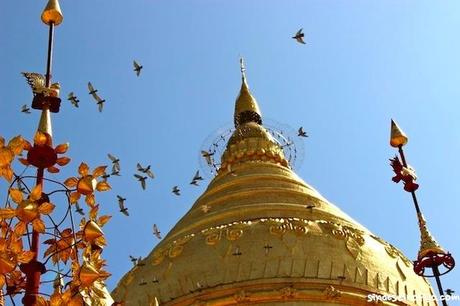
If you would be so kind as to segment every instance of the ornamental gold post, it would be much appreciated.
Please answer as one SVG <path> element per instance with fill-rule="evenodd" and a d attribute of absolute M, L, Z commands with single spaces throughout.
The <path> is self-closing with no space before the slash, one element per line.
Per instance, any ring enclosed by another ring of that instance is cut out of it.
<path fill-rule="evenodd" d="M 52 133 L 50 111 L 55 113 L 59 112 L 60 100 L 58 96 L 52 96 L 36 95 L 32 103 L 32 108 L 41 110 L 41 115 L 38 130 L 46 136 L 47 140 L 45 145 L 35 150 L 34 155 L 41 161 L 37 168 L 37 185 L 43 186 L 44 169 L 50 164 L 54 164 L 53 156 L 49 154 L 49 149 L 52 144 Z M 27 264 L 21 265 L 21 269 L 26 275 L 26 289 L 25 294 L 22 300 L 23 304 L 27 306 L 32 306 L 37 305 L 37 298 L 39 293 L 41 274 L 47 271 L 43 264 L 37 260 L 39 249 L 39 233 L 34 229 L 32 233 L 31 250 L 34 254 L 34 258 Z M 50 88 L 52 62 L 54 27 L 62 23 L 63 17 L 58 0 L 49 0 L 41 16 L 41 20 L 49 27 L 48 52 L 47 55 L 46 78 L 45 87 Z M 32 159 L 32 156 L 28 156 L 28 158 Z"/>
<path fill-rule="evenodd" d="M 440 294 L 442 305 L 447 306 L 447 302 L 443 299 L 444 293 L 441 281 L 440 276 L 449 272 L 455 267 L 455 261 L 451 254 L 447 252 L 438 244 L 429 231 L 424 217 L 419 206 L 415 192 L 418 189 L 419 185 L 415 183 L 416 178 L 415 171 L 407 164 L 403 149 L 403 147 L 408 141 L 408 137 L 395 122 L 391 119 L 391 128 L 390 145 L 398 149 L 401 160 L 396 155 L 394 159 L 390 159 L 392 168 L 396 175 L 392 179 L 396 184 L 403 180 L 404 190 L 410 193 L 412 197 L 417 216 L 419 228 L 421 236 L 420 249 L 417 258 L 414 262 L 414 270 L 416 274 L 425 277 L 434 277 Z M 432 274 L 428 275 L 425 271 L 426 268 L 432 268 Z M 439 267 L 443 267 L 444 271 L 440 271 Z"/>

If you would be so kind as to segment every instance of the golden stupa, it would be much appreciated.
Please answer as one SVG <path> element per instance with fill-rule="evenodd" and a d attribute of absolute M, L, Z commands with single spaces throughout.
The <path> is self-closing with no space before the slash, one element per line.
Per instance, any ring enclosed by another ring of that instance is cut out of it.
<path fill-rule="evenodd" d="M 242 86 L 236 102 L 234 119 L 236 128 L 221 158 L 221 167 L 214 179 L 188 212 L 142 262 L 123 277 L 112 294 L 115 300 L 129 305 L 251 305 L 255 304 L 270 305 L 436 305 L 431 299 L 433 293 L 428 281 L 412 272 L 412 263 L 396 248 L 372 233 L 328 201 L 293 172 L 283 154 L 283 150 L 262 125 L 262 116 L 255 98 L 251 95 L 243 72 Z M 399 301 L 368 302 L 368 295 L 396 296 Z"/>

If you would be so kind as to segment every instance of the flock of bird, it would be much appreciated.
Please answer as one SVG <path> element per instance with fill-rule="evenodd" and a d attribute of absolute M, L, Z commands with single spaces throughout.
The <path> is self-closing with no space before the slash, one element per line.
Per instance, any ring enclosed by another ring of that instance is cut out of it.
<path fill-rule="evenodd" d="M 37 73 L 23 73 L 33 90 L 34 95 L 46 91 L 45 80 L 44 76 Z M 154 180 L 155 176 L 151 169 L 151 164 L 145 167 L 137 162 L 137 172 L 133 176 L 140 184 L 142 189 L 146 190 L 147 186 L 146 182 L 149 178 Z M 112 164 L 110 173 L 105 173 L 101 176 L 105 182 L 110 176 L 120 176 L 120 159 L 109 153 L 107 155 Z M 88 90 L 88 94 L 92 96 L 98 107 L 99 112 L 103 112 L 105 100 L 99 96 L 98 91 L 90 81 L 87 85 Z M 118 202 L 120 213 L 129 217 L 128 209 L 125 204 L 126 198 L 120 195 L 116 195 Z M 67 99 L 73 107 L 78 108 L 80 101 L 73 91 L 67 95 Z M 206 161 L 208 165 L 213 165 L 213 156 L 215 152 L 201 151 L 201 155 Z M 292 38 L 301 44 L 305 44 L 303 29 L 300 29 Z M 197 170 L 189 185 L 199 186 L 199 182 L 204 179 Z M 140 76 L 143 66 L 134 60 L 133 63 L 133 70 L 138 78 Z M 157 224 L 153 224 L 153 234 L 157 239 L 162 239 L 161 233 Z M 136 258 L 130 255 L 130 259 L 134 265 L 142 265 L 141 257 Z M 173 186 L 171 193 L 177 196 L 182 195 L 179 186 Z M 298 130 L 298 137 L 309 137 L 301 126 Z M 21 107 L 21 112 L 27 114 L 31 113 L 29 106 L 26 104 Z M 75 205 L 75 211 L 81 215 L 85 214 L 77 202 Z M 201 206 L 201 210 L 206 213 L 210 210 L 210 206 L 205 204 Z M 57 86 L 57 93 L 57 97 L 59 94 L 59 84 L 56 83 L 51 86 Z M 241 252 L 237 249 L 234 255 L 241 255 Z M 229 171 L 233 174 L 235 172 Z"/>

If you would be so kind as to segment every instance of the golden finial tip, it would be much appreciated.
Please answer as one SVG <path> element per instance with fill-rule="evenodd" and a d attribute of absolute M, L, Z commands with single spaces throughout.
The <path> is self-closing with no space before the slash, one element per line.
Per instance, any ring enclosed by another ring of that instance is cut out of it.
<path fill-rule="evenodd" d="M 390 144 L 391 146 L 396 148 L 402 146 L 403 146 L 408 142 L 408 138 L 407 136 L 401 129 L 393 119 L 391 121 L 391 129 Z"/>
<path fill-rule="evenodd" d="M 58 0 L 49 0 L 41 16 L 42 21 L 46 24 L 48 25 L 53 24 L 56 26 L 60 24 L 63 20 L 63 17 L 61 9 Z"/>

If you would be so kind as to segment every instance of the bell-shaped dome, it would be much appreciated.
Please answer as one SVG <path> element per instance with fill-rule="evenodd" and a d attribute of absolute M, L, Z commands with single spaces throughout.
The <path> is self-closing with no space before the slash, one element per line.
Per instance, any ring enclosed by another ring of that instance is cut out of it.
<path fill-rule="evenodd" d="M 429 299 L 433 293 L 427 281 L 413 272 L 412 263 L 398 249 L 376 236 L 323 197 L 294 173 L 284 158 L 283 151 L 261 124 L 261 119 L 257 104 L 250 104 L 250 108 L 240 108 L 259 115 L 243 121 L 236 120 L 236 130 L 230 139 L 222 158 L 222 166 L 217 175 L 187 213 L 143 261 L 146 265 L 136 266 L 123 277 L 113 293 L 115 300 L 123 301 L 128 305 L 164 305 L 250 305 L 254 304 L 273 305 L 368 305 L 368 295 L 393 295 L 407 300 L 396 302 L 384 302 L 388 305 L 437 305 Z M 251 96 L 249 91 L 238 96 L 236 110 L 243 94 Z M 244 79 L 242 91 L 246 91 L 247 87 Z M 235 111 L 235 119 L 242 112 Z"/>

